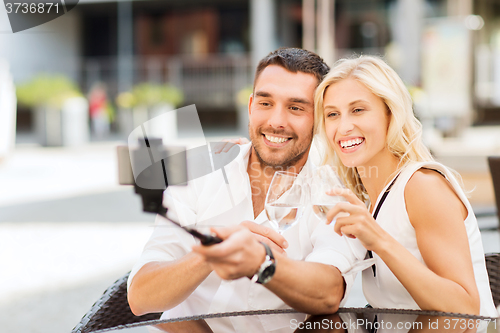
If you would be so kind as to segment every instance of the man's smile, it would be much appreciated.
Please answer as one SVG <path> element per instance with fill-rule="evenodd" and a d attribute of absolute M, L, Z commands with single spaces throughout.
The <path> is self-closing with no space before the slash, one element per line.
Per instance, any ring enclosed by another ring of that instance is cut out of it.
<path fill-rule="evenodd" d="M 291 139 L 292 141 L 292 137 L 279 136 L 267 134 L 263 134 L 264 140 L 264 142 L 268 145 L 272 147 L 282 147 L 286 145 Z"/>

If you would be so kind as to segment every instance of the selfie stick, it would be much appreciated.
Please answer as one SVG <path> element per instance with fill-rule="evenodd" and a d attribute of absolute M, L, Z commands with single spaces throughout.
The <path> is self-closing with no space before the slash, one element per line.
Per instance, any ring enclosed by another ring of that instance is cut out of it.
<path fill-rule="evenodd" d="M 212 234 L 205 234 L 200 232 L 195 229 L 183 226 L 180 223 L 169 218 L 167 215 L 168 208 L 164 207 L 162 203 L 163 199 L 163 190 L 157 190 L 145 189 L 138 186 L 134 183 L 135 192 L 141 196 L 143 208 L 144 212 L 154 213 L 158 214 L 166 219 L 175 225 L 183 229 L 192 235 L 200 240 L 201 244 L 206 246 L 221 243 L 223 240 Z"/>
<path fill-rule="evenodd" d="M 155 213 L 158 214 L 177 226 L 183 229 L 195 237 L 199 239 L 202 245 L 211 245 L 221 243 L 222 239 L 213 234 L 204 234 L 192 228 L 180 225 L 180 223 L 167 217 L 168 208 L 163 206 L 163 196 L 164 190 L 168 187 L 167 170 L 165 163 L 166 157 L 155 163 L 152 157 L 154 156 L 151 147 L 152 144 L 156 149 L 161 146 L 161 139 L 148 139 L 145 135 L 144 138 L 139 140 L 140 149 L 146 148 L 151 160 L 150 166 L 143 170 L 133 182 L 135 193 L 141 196 L 143 212 Z M 138 178 L 141 184 L 154 184 L 154 186 L 138 186 Z M 131 162 L 134 157 L 134 151 L 130 152 L 126 151 L 130 154 Z M 164 182 L 164 186 L 157 183 L 162 181 Z M 119 153 L 120 156 L 120 148 Z M 185 163 L 185 155 L 184 160 Z"/>

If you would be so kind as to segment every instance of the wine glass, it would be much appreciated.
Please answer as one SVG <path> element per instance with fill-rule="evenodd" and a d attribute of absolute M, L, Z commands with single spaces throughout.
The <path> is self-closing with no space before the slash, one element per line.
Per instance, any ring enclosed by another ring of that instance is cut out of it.
<path fill-rule="evenodd" d="M 324 165 L 317 168 L 315 174 L 310 183 L 310 199 L 314 213 L 318 219 L 325 223 L 326 223 L 327 212 L 340 202 L 348 202 L 345 198 L 339 195 L 328 195 L 326 192 L 333 190 L 333 194 L 335 194 L 335 190 L 344 189 L 344 185 L 332 166 L 328 165 Z M 358 239 L 349 238 L 345 234 L 343 236 L 350 250 L 356 259 L 354 263 L 349 270 L 343 272 L 343 275 L 353 274 L 357 272 L 365 269 L 375 264 L 375 259 L 365 259 L 366 253 L 367 251 Z M 341 213 L 337 216 L 341 216 L 348 213 Z M 336 221 L 336 216 L 332 223 L 333 225 Z"/>
<path fill-rule="evenodd" d="M 273 228 L 281 234 L 288 229 L 295 225 L 301 216 L 304 207 L 303 190 L 303 185 L 297 180 L 298 174 L 282 171 L 277 171 L 274 175 L 267 193 L 265 203 L 265 208 L 266 214 Z"/>

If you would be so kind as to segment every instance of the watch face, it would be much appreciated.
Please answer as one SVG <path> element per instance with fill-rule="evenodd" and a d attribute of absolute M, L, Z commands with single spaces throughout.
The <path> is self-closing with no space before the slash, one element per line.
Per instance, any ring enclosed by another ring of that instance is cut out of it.
<path fill-rule="evenodd" d="M 272 278 L 275 272 L 275 270 L 276 268 L 274 263 L 273 263 L 265 269 L 261 274 L 261 278 L 262 278 L 260 283 L 265 284 L 269 282 Z"/>

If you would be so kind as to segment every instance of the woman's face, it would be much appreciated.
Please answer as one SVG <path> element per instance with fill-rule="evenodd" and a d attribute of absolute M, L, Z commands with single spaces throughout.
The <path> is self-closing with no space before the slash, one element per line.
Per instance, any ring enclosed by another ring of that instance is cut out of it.
<path fill-rule="evenodd" d="M 374 166 L 384 163 L 384 158 L 393 156 L 386 147 L 386 139 L 390 116 L 388 114 L 387 107 L 381 98 L 375 95 L 361 83 L 353 79 L 349 78 L 334 84 L 327 88 L 324 97 L 324 110 L 325 128 L 329 143 L 333 148 L 345 166 L 350 167 Z"/>

